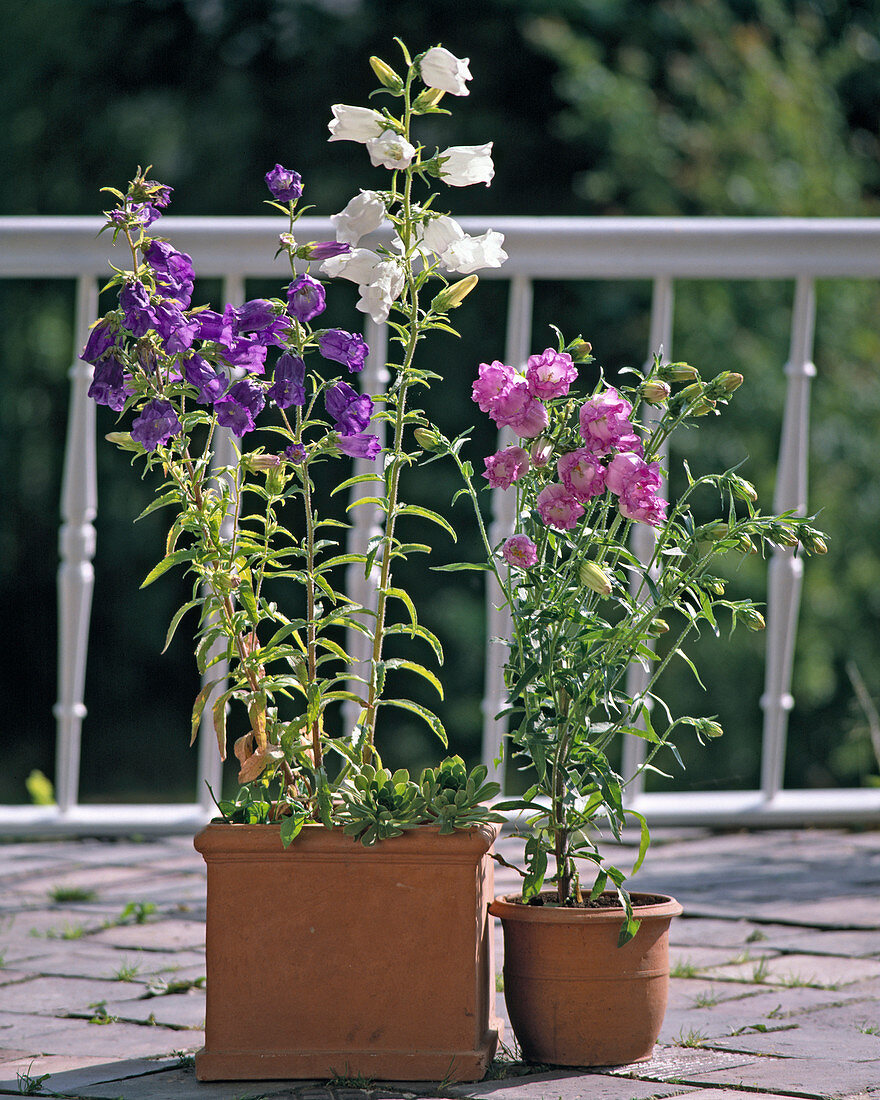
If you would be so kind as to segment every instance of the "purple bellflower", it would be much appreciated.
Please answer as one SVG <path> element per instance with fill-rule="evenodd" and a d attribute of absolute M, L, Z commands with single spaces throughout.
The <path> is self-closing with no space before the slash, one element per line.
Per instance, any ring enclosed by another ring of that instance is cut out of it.
<path fill-rule="evenodd" d="M 145 405 L 139 417 L 133 422 L 131 432 L 132 439 L 141 444 L 148 450 L 154 450 L 160 445 L 165 445 L 171 437 L 181 432 L 181 425 L 174 408 L 170 402 L 160 399 L 153 399 Z"/>
<path fill-rule="evenodd" d="M 273 197 L 280 202 L 293 202 L 302 195 L 303 188 L 301 176 L 293 170 L 284 168 L 280 164 L 276 164 L 274 168 L 265 175 L 265 181 Z"/>
<path fill-rule="evenodd" d="M 274 402 L 280 408 L 285 409 L 291 406 L 302 406 L 305 402 L 305 364 L 303 359 L 288 352 L 284 354 L 279 358 L 275 368 L 274 377 L 274 383 L 268 391 L 266 395 L 269 400 Z"/>
<path fill-rule="evenodd" d="M 255 418 L 265 405 L 265 396 L 261 386 L 249 379 L 242 379 L 231 386 L 224 399 L 214 405 L 220 425 L 230 428 L 239 438 L 255 428 Z"/>
<path fill-rule="evenodd" d="M 338 329 L 329 329 L 318 338 L 319 353 L 326 359 L 338 362 L 346 366 L 351 373 L 360 372 L 363 368 L 369 348 L 361 336 Z"/>
<path fill-rule="evenodd" d="M 291 316 L 302 323 L 307 323 L 324 310 L 326 297 L 323 285 L 318 281 L 306 274 L 302 274 L 290 284 L 287 290 L 288 307 Z"/>
<path fill-rule="evenodd" d="M 106 405 L 117 412 L 122 411 L 128 394 L 125 389 L 124 366 L 115 355 L 111 354 L 96 365 L 94 370 L 93 379 L 88 391 L 88 396 L 92 398 L 96 403 Z"/>
<path fill-rule="evenodd" d="M 325 408 L 334 421 L 334 429 L 342 436 L 352 436 L 363 432 L 369 424 L 372 413 L 373 402 L 370 396 L 365 394 L 361 395 L 354 388 L 344 381 L 340 381 L 325 392 Z"/>

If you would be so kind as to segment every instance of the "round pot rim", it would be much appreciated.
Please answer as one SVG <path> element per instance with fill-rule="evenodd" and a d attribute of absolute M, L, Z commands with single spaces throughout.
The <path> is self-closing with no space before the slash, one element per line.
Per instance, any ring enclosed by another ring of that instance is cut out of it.
<path fill-rule="evenodd" d="M 519 894 L 509 894 L 496 897 L 489 906 L 489 912 L 500 919 L 528 923 L 574 924 L 581 923 L 619 923 L 624 917 L 624 908 L 588 909 L 549 905 L 534 906 L 523 904 Z M 630 895 L 633 905 L 634 914 L 639 920 L 667 919 L 680 915 L 684 907 L 672 896 L 663 894 L 634 892 Z M 655 903 L 644 903 L 639 900 L 647 897 L 663 899 Z"/>

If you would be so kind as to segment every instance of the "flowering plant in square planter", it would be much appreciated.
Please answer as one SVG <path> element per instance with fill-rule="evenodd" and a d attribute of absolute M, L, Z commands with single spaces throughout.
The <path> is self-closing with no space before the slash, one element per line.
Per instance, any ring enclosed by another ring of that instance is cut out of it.
<path fill-rule="evenodd" d="M 413 519 L 455 537 L 446 518 L 401 496 L 401 472 L 422 459 L 419 433 L 432 427 L 411 394 L 437 377 L 416 362 L 417 344 L 434 331 L 451 332 L 450 314 L 475 287 L 478 271 L 506 260 L 500 232 L 469 236 L 452 217 L 435 210 L 434 181 L 454 188 L 492 181 L 491 143 L 426 151 L 415 133 L 423 115 L 445 115 L 444 95 L 467 96 L 468 64 L 438 45 L 412 59 L 403 43 L 400 74 L 376 57 L 370 64 L 391 107 L 333 106 L 329 140 L 352 142 L 372 165 L 378 180 L 332 217 L 337 240 L 311 241 L 301 234 L 303 179 L 279 163 L 265 177 L 290 273 L 280 296 L 213 308 L 191 305 L 195 271 L 191 258 L 149 231 L 170 202 L 170 189 L 140 170 L 107 214 L 106 228 L 127 245 L 132 265 L 110 279 L 119 303 L 95 324 L 82 357 L 95 365 L 90 394 L 130 424 L 109 437 L 160 484 L 147 513 L 163 508 L 171 516 L 164 556 L 143 582 L 146 586 L 178 566 L 192 579 L 192 597 L 173 615 L 168 640 L 187 614 L 197 617 L 197 667 L 208 679 L 191 712 L 193 740 L 209 705 L 222 756 L 230 733 L 240 767 L 238 796 L 217 802 L 224 822 L 209 825 L 194 839 L 207 864 L 207 998 L 205 1047 L 195 1057 L 199 1079 L 326 1078 L 340 1071 L 390 1079 L 480 1078 L 498 1042 L 488 910 L 492 889 L 491 850 L 499 818 L 485 803 L 499 791 L 481 764 L 469 772 L 460 757 L 448 757 L 416 779 L 384 767 L 376 743 L 377 724 L 395 707 L 417 715 L 447 744 L 438 715 L 397 691 L 398 677 L 415 674 L 443 694 L 436 672 L 386 643 L 403 635 L 443 660 L 440 642 L 418 619 L 415 602 L 393 577 L 397 562 L 431 547 L 410 540 Z M 357 309 L 389 327 L 396 349 L 385 394 L 362 393 L 354 384 L 370 352 L 363 337 L 326 321 L 334 278 L 358 285 Z M 322 509 L 312 472 L 322 463 L 338 471 L 332 493 L 355 491 L 348 511 L 366 508 L 379 515 L 376 533 L 360 549 L 341 545 L 347 525 Z M 374 580 L 375 602 L 354 596 L 343 581 L 352 566 Z M 345 644 L 352 631 L 367 639 L 370 658 L 355 669 Z M 346 703 L 355 707 L 354 727 L 331 733 L 332 712 Z M 219 432 L 231 432 L 235 460 L 217 462 Z"/>
<path fill-rule="evenodd" d="M 265 175 L 272 209 L 285 219 L 279 227 L 279 250 L 289 262 L 290 278 L 278 297 L 213 308 L 191 305 L 195 272 L 192 259 L 155 234 L 154 226 L 171 201 L 171 189 L 140 170 L 125 191 L 106 188 L 116 201 L 104 226 L 128 249 L 131 267 L 118 269 L 108 285 L 118 290 L 118 304 L 94 325 L 82 358 L 95 365 L 90 396 L 117 411 L 129 427 L 108 437 L 158 481 L 157 495 L 144 514 L 165 508 L 171 517 L 164 556 L 143 582 L 145 586 L 178 566 L 193 580 L 192 596 L 172 617 L 168 642 L 186 614 L 197 618 L 197 662 L 204 675 L 222 658 L 229 668 L 200 692 L 192 713 L 192 739 L 209 704 L 222 757 L 230 728 L 242 789 L 237 798 L 218 801 L 225 819 L 249 823 L 279 818 L 285 844 L 308 822 L 340 824 L 367 843 L 425 822 L 440 822 L 445 830 L 474 823 L 477 805 L 498 791 L 481 767 L 467 777 L 457 757 L 417 781 L 383 768 L 374 737 L 380 714 L 397 706 L 421 717 L 445 745 L 445 730 L 433 711 L 393 690 L 402 674 L 415 674 L 443 692 L 437 674 L 418 660 L 387 655 L 387 639 L 404 633 L 443 660 L 439 640 L 420 622 L 411 596 L 393 581 L 396 562 L 431 548 L 407 540 L 406 527 L 414 517 L 454 536 L 446 518 L 401 498 L 400 473 L 422 454 L 412 430 L 431 426 L 411 401 L 412 390 L 436 378 L 416 363 L 417 344 L 434 330 L 452 332 L 449 315 L 475 286 L 479 269 L 499 266 L 506 258 L 500 232 L 471 237 L 449 216 L 436 211 L 432 182 L 454 188 L 492 181 L 491 143 L 429 151 L 417 142 L 417 122 L 424 116 L 450 114 L 439 105 L 446 94 L 467 96 L 468 64 L 439 45 L 412 59 L 401 42 L 404 66 L 400 75 L 377 57 L 370 61 L 390 107 L 333 106 L 329 140 L 359 144 L 382 177 L 333 217 L 337 240 L 307 241 L 297 231 L 305 185 L 297 172 L 278 164 Z M 363 394 L 353 385 L 370 352 L 364 339 L 327 321 L 328 279 L 352 280 L 359 288 L 357 308 L 377 323 L 388 322 L 398 349 L 386 395 Z M 377 509 L 382 528 L 366 547 L 351 552 L 342 545 L 343 522 L 323 516 L 313 480 L 314 468 L 330 462 L 338 471 L 334 494 L 364 484 L 364 495 L 350 507 Z M 375 578 L 376 604 L 368 607 L 344 591 L 341 577 L 354 564 Z M 328 710 L 347 701 L 359 708 L 356 726 L 332 737 L 324 724 Z M 344 643 L 346 630 L 367 636 L 370 654 L 365 674 L 354 673 Z M 216 443 L 223 428 L 235 439 L 235 461 L 217 468 Z M 390 225 L 390 244 L 367 248 L 361 239 Z M 375 467 L 351 476 L 348 456 Z M 383 448 L 374 426 L 386 424 L 389 444 Z"/>

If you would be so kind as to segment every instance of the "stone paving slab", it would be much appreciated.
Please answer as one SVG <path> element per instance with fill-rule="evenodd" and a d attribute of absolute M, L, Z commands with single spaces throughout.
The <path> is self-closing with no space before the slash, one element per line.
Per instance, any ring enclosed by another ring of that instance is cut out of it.
<path fill-rule="evenodd" d="M 830 988 L 837 988 L 870 978 L 880 977 L 880 961 L 869 959 L 853 959 L 836 956 L 786 954 L 773 957 L 766 957 L 740 964 L 715 967 L 707 969 L 707 975 L 720 980 L 757 979 L 762 984 L 789 986 L 808 985 Z"/>
<path fill-rule="evenodd" d="M 75 1095 L 76 1090 L 108 1081 L 123 1082 L 128 1078 L 155 1074 L 164 1068 L 176 1065 L 178 1059 L 134 1059 L 108 1062 L 106 1058 L 63 1055 L 51 1055 L 39 1057 L 25 1056 L 0 1061 L 0 1094 L 10 1093 L 19 1094 L 17 1075 L 26 1073 L 35 1079 L 45 1074 L 51 1075 L 44 1085 L 44 1093 L 59 1093 L 63 1095 Z M 118 1084 L 115 1097 L 120 1095 Z M 162 1094 L 156 1093 L 157 1098 Z"/>
<path fill-rule="evenodd" d="M 833 1027 L 817 1025 L 815 1021 L 804 1020 L 802 1024 L 791 1023 L 778 1030 L 763 1032 L 750 1031 L 724 1038 L 713 1038 L 705 1044 L 711 1048 L 743 1053 L 776 1055 L 788 1058 L 808 1058 L 815 1057 L 817 1050 L 835 1050 L 835 1057 L 848 1063 L 876 1061 L 878 1073 L 877 1084 L 880 1089 L 880 1039 L 875 1035 L 866 1034 L 855 1027 Z"/>
<path fill-rule="evenodd" d="M 206 999 L 203 991 L 194 990 L 187 993 L 171 994 L 162 996 L 134 999 L 107 1000 L 105 1009 L 108 1014 L 128 1022 L 153 1023 L 166 1027 L 203 1031 L 206 1011 Z"/>
<path fill-rule="evenodd" d="M 4 1012 L 18 1012 L 30 1014 L 56 1014 L 65 1012 L 84 1013 L 90 1005 L 112 998 L 119 1001 L 138 998 L 145 991 L 143 986 L 133 986 L 127 983 L 91 979 L 48 977 L 37 977 L 17 984 L 0 988 L 0 1009 Z"/>
<path fill-rule="evenodd" d="M 780 1092 L 808 1098 L 834 1098 L 838 1100 L 855 1097 L 861 1094 L 876 1095 L 880 1090 L 880 1061 L 843 1064 L 830 1059 L 786 1058 L 763 1057 L 751 1062 L 748 1066 L 730 1070 L 709 1072 L 689 1079 L 690 1084 L 716 1084 L 736 1088 L 769 1092 Z"/>
<path fill-rule="evenodd" d="M 147 951 L 177 950 L 181 948 L 204 949 L 205 943 L 205 926 L 202 920 L 179 919 L 169 918 L 160 921 L 150 920 L 141 925 L 131 924 L 104 929 L 89 936 L 89 942 L 121 948 L 135 948 Z"/>

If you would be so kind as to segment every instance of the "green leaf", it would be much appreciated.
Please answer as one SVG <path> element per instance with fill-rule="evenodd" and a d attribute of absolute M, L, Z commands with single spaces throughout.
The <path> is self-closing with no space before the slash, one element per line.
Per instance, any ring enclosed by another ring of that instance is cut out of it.
<path fill-rule="evenodd" d="M 406 669 L 428 680 L 436 690 L 441 700 L 444 698 L 443 689 L 442 684 L 434 674 L 423 666 L 415 662 L 405 659 L 395 659 L 390 659 L 385 662 L 387 668 L 392 669 Z"/>
<path fill-rule="evenodd" d="M 199 731 L 202 715 L 211 691 L 219 684 L 225 681 L 225 677 L 221 677 L 211 681 L 202 688 L 195 700 L 192 713 L 191 737 L 190 746 L 194 744 Z"/>
<path fill-rule="evenodd" d="M 427 708 L 410 700 L 382 700 L 378 706 L 393 706 L 410 711 L 422 718 L 435 734 L 444 746 L 448 748 L 448 740 L 445 729 L 439 717 Z"/>
<path fill-rule="evenodd" d="M 644 816 L 636 811 L 632 810 L 627 810 L 628 815 L 634 816 L 639 822 L 640 826 L 640 843 L 637 858 L 634 864 L 631 874 L 634 876 L 641 866 L 647 853 L 650 843 L 650 835 L 648 825 Z"/>
<path fill-rule="evenodd" d="M 280 827 L 280 838 L 283 846 L 285 850 L 300 833 L 306 820 L 306 814 L 299 812 L 283 818 Z"/>
<path fill-rule="evenodd" d="M 375 473 L 368 473 L 350 477 L 332 489 L 330 495 L 333 496 L 357 484 L 369 481 L 384 482 L 384 478 L 380 475 Z"/>
<path fill-rule="evenodd" d="M 397 599 L 404 603 L 409 613 L 410 617 L 411 628 L 416 628 L 418 624 L 416 609 L 411 598 L 405 590 L 396 588 L 390 588 L 379 591 L 387 597 L 392 597 Z"/>
<path fill-rule="evenodd" d="M 214 729 L 217 736 L 219 750 L 221 759 L 225 760 L 226 756 L 226 706 L 232 693 L 233 689 L 229 689 L 221 694 L 215 701 L 212 709 Z"/>
<path fill-rule="evenodd" d="M 453 540 L 453 542 L 457 542 L 457 537 L 455 531 L 445 519 L 435 512 L 431 510 L 417 505 L 407 504 L 398 507 L 395 512 L 396 516 L 409 515 L 413 515 L 430 521 L 441 527 L 449 533 Z"/>
<path fill-rule="evenodd" d="M 175 504 L 179 502 L 180 498 L 178 492 L 174 490 L 163 495 L 150 503 L 136 518 L 133 522 L 138 522 L 155 511 L 170 504 Z"/>
<path fill-rule="evenodd" d="M 444 659 L 442 646 L 438 638 L 429 630 L 420 624 L 413 626 L 401 623 L 386 625 L 385 630 L 386 635 L 405 633 L 411 637 L 418 637 L 427 642 L 431 647 L 437 657 L 439 663 L 442 664 Z"/>
<path fill-rule="evenodd" d="M 178 550 L 168 555 L 161 560 L 147 576 L 141 584 L 139 588 L 143 589 L 151 584 L 169 569 L 185 561 L 192 561 L 197 555 L 197 551 L 193 549 Z"/>
<path fill-rule="evenodd" d="M 431 567 L 432 571 L 450 572 L 465 571 L 491 571 L 491 567 L 484 563 L 452 563 L 444 565 Z"/>
<path fill-rule="evenodd" d="M 161 653 L 165 653 L 184 614 L 189 610 L 201 603 L 201 598 L 196 598 L 183 605 L 175 614 L 172 619 L 167 632 L 164 645 Z"/>

